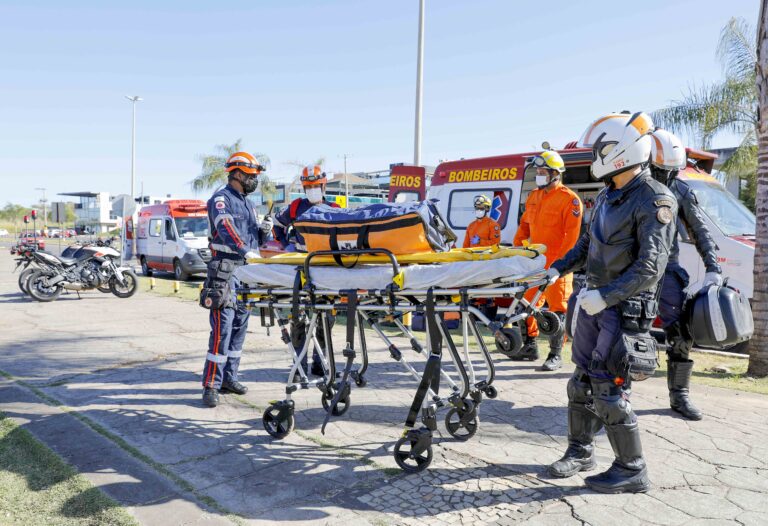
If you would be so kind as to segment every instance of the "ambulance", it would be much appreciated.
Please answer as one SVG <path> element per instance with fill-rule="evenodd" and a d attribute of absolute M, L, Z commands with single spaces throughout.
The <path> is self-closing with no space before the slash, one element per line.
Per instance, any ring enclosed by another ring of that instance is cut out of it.
<path fill-rule="evenodd" d="M 438 208 L 459 238 L 456 245 L 462 246 L 464 234 L 469 223 L 474 220 L 474 196 L 484 194 L 492 200 L 491 217 L 501 225 L 501 243 L 512 243 L 528 194 L 535 189 L 535 170 L 530 161 L 539 151 L 524 153 L 444 162 L 437 166 L 426 197 L 439 200 Z M 718 260 L 729 283 L 752 299 L 753 292 L 753 264 L 755 244 L 755 216 L 710 175 L 717 155 L 706 152 L 687 148 L 688 166 L 677 176 L 690 185 L 704 213 L 708 228 L 718 246 Z M 590 168 L 592 155 L 591 149 L 577 148 L 570 142 L 564 149 L 558 151 L 567 166 L 562 181 L 578 194 L 584 205 L 582 231 L 589 221 L 596 196 L 604 184 L 591 176 Z M 691 277 L 690 290 L 699 290 L 705 273 L 702 261 L 685 229 L 679 228 L 680 261 Z"/>
<path fill-rule="evenodd" d="M 398 164 L 391 167 L 390 176 L 388 202 L 393 203 L 402 203 L 414 201 L 424 201 L 426 193 L 426 172 L 425 167 L 404 165 Z"/>
<path fill-rule="evenodd" d="M 144 275 L 151 276 L 154 270 L 158 270 L 172 272 L 177 280 L 186 280 L 191 274 L 205 274 L 211 255 L 208 245 L 209 227 L 205 202 L 198 200 L 168 200 L 161 204 L 142 207 L 138 214 L 136 233 L 137 258 L 140 262 Z"/>

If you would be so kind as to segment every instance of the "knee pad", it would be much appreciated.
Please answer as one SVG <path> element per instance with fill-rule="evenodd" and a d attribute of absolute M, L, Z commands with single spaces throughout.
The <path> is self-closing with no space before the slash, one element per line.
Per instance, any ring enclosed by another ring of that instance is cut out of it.
<path fill-rule="evenodd" d="M 569 402 L 582 405 L 586 403 L 588 399 L 592 396 L 591 384 L 587 381 L 583 381 L 584 372 L 577 368 L 567 385 L 567 391 Z"/>
<path fill-rule="evenodd" d="M 676 322 L 667 327 L 665 331 L 667 342 L 667 353 L 671 361 L 687 361 L 693 344 L 692 340 L 688 334 L 686 329 L 680 322 Z"/>
<path fill-rule="evenodd" d="M 606 425 L 627 424 L 636 423 L 636 417 L 631 407 L 629 400 L 620 394 L 614 395 L 605 395 L 595 396 L 594 400 L 594 404 L 596 412 L 601 419 Z"/>

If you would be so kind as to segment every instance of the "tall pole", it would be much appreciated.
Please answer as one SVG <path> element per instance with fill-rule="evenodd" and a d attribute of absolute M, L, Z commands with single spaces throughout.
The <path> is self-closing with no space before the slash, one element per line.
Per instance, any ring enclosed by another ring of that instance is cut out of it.
<path fill-rule="evenodd" d="M 414 142 L 414 165 L 419 166 L 421 162 L 421 143 L 422 127 L 421 122 L 422 118 L 423 78 L 424 23 L 425 7 L 425 0 L 419 0 L 419 20 L 418 43 L 417 66 L 416 100 L 415 119 Z"/>
<path fill-rule="evenodd" d="M 350 209 L 349 196 L 349 181 L 347 169 L 347 154 L 343 154 L 344 162 L 344 169 L 345 185 L 346 203 L 346 207 Z"/>
<path fill-rule="evenodd" d="M 41 191 L 42 191 L 42 197 L 40 202 L 42 203 L 43 207 L 43 213 L 44 229 L 47 229 L 47 205 L 46 207 L 47 200 L 45 194 L 46 188 L 35 188 L 36 190 Z"/>
<path fill-rule="evenodd" d="M 141 97 L 135 95 L 133 96 L 125 96 L 125 98 L 132 102 L 132 127 L 131 150 L 131 174 L 130 197 L 131 201 L 134 202 L 135 196 L 135 160 L 136 116 L 136 103 L 143 100 Z M 125 200 L 123 200 L 122 226 L 121 231 L 122 232 L 121 263 L 122 264 L 123 255 L 128 252 L 126 252 L 127 237 L 125 232 L 127 219 L 126 217 L 126 207 Z"/>

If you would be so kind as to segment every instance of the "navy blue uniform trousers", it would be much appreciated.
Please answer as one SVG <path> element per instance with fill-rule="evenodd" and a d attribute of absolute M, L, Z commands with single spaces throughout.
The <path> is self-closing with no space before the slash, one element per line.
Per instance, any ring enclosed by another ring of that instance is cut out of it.
<path fill-rule="evenodd" d="M 208 350 L 203 373 L 203 386 L 212 388 L 219 389 L 223 383 L 229 383 L 237 381 L 240 362 L 250 314 L 250 310 L 243 306 L 236 306 L 235 291 L 239 284 L 238 280 L 232 277 L 232 295 L 230 303 L 226 308 L 219 310 L 211 310 L 209 317 L 211 328 Z"/>

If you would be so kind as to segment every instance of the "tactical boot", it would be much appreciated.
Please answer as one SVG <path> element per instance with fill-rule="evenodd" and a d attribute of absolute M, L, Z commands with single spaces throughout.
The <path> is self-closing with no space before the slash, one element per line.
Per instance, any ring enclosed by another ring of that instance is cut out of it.
<path fill-rule="evenodd" d="M 235 381 L 223 383 L 220 389 L 220 392 L 225 393 L 232 393 L 240 395 L 247 394 L 248 388 L 239 382 Z"/>
<path fill-rule="evenodd" d="M 683 362 L 667 360 L 668 367 L 667 378 L 671 408 L 687 419 L 696 421 L 702 419 L 702 413 L 691 401 L 689 397 L 689 386 L 694 362 L 690 360 Z"/>
<path fill-rule="evenodd" d="M 585 478 L 586 486 L 594 491 L 602 493 L 636 493 L 649 491 L 651 485 L 648 477 L 646 465 L 642 452 L 638 423 L 626 424 L 606 425 L 606 431 L 616 457 L 615 461 L 607 471 Z"/>
<path fill-rule="evenodd" d="M 550 352 L 550 353 L 545 361 L 542 365 L 541 370 L 546 371 L 554 371 L 560 369 L 562 366 L 562 359 L 559 353 Z"/>
<path fill-rule="evenodd" d="M 563 457 L 549 466 L 548 471 L 551 476 L 561 478 L 570 477 L 581 471 L 587 471 L 596 468 L 593 442 L 594 436 L 599 430 L 602 424 L 597 416 L 582 405 L 577 403 L 569 403 L 568 412 L 568 435 L 569 445 Z"/>
<path fill-rule="evenodd" d="M 562 361 L 561 356 L 564 340 L 565 315 L 562 313 L 555 313 L 560 320 L 559 328 L 556 332 L 549 336 L 550 353 L 540 369 L 544 371 L 554 371 L 560 369 L 562 366 Z"/>
<path fill-rule="evenodd" d="M 214 388 L 206 387 L 204 390 L 202 399 L 205 406 L 210 407 L 216 407 L 219 403 L 219 395 L 218 390 Z"/>
<path fill-rule="evenodd" d="M 519 351 L 519 352 L 511 356 L 510 359 L 514 361 L 536 361 L 539 357 L 538 346 L 535 338 L 530 336 L 526 336 L 523 345 Z"/>

